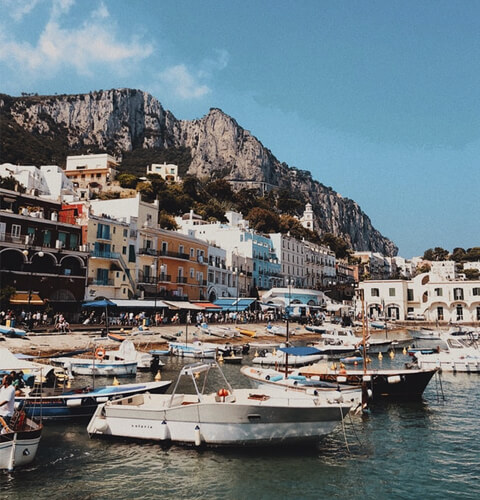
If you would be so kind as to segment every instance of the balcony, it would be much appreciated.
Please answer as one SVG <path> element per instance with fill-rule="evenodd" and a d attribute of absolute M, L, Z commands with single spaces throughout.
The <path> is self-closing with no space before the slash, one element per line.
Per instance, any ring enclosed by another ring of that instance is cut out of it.
<path fill-rule="evenodd" d="M 176 279 L 176 283 L 182 284 L 186 284 L 187 282 L 187 277 L 181 276 L 177 276 Z"/>
<path fill-rule="evenodd" d="M 177 258 L 185 260 L 190 260 L 190 258 L 189 254 L 182 253 L 170 251 L 162 250 L 161 250 L 156 253 L 160 256 L 164 256 L 168 257 Z"/>
<path fill-rule="evenodd" d="M 120 253 L 107 251 L 94 250 L 90 252 L 90 256 L 96 258 L 111 259 L 120 260 L 121 256 Z"/>
<path fill-rule="evenodd" d="M 114 286 L 114 280 L 110 279 L 100 279 L 100 280 L 92 278 L 88 278 L 88 285 L 97 286 Z"/>
<path fill-rule="evenodd" d="M 157 256 L 158 254 L 157 250 L 156 250 L 153 248 L 141 248 L 140 250 L 139 248 L 138 254 L 141 255 Z"/>

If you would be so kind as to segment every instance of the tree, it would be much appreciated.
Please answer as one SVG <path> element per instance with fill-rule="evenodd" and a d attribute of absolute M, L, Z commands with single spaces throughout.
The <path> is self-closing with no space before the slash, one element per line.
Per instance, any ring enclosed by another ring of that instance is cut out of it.
<path fill-rule="evenodd" d="M 471 248 L 466 251 L 465 260 L 472 262 L 479 261 L 480 259 L 480 247 L 475 247 Z"/>
<path fill-rule="evenodd" d="M 450 257 L 453 260 L 458 263 L 464 260 L 465 260 L 466 254 L 465 250 L 463 248 L 457 247 L 455 247 Z"/>
<path fill-rule="evenodd" d="M 132 174 L 126 173 L 122 173 L 117 176 L 117 181 L 119 182 L 121 187 L 124 188 L 134 189 L 136 188 L 139 181 L 138 177 Z"/>
<path fill-rule="evenodd" d="M 331 233 L 324 233 L 321 238 L 321 243 L 329 247 L 335 254 L 336 258 L 344 259 L 348 257 L 351 251 L 349 246 L 346 241 L 342 238 L 335 235 Z"/>
<path fill-rule="evenodd" d="M 211 197 L 215 198 L 220 201 L 230 201 L 234 199 L 234 194 L 231 186 L 229 182 L 223 179 L 218 179 L 207 184 L 205 189 Z"/>
<path fill-rule="evenodd" d="M 246 217 L 249 221 L 252 228 L 260 232 L 269 233 L 278 232 L 280 225 L 280 220 L 277 214 L 271 211 L 262 208 L 256 207 L 250 210 Z"/>
<path fill-rule="evenodd" d="M 466 269 L 463 271 L 467 280 L 478 280 L 480 276 L 480 271 L 477 269 Z"/>
<path fill-rule="evenodd" d="M 435 247 L 433 251 L 435 261 L 443 261 L 448 260 L 449 256 L 449 254 L 448 250 L 446 250 L 440 247 Z"/>
<path fill-rule="evenodd" d="M 169 230 L 177 230 L 178 226 L 175 221 L 173 217 L 165 212 L 166 211 L 161 211 L 159 214 L 158 219 L 158 223 L 161 228 Z"/>

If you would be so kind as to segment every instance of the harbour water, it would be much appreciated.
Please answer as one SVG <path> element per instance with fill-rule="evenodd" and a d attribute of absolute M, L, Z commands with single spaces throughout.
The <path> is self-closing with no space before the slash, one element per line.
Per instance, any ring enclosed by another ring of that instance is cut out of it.
<path fill-rule="evenodd" d="M 198 449 L 116 439 L 112 440 L 90 439 L 86 433 L 86 422 L 53 424 L 47 422 L 36 460 L 27 468 L 0 473 L 0 499 L 30 498 L 41 499 L 67 498 L 84 499 L 212 498 L 251 499 L 305 498 L 436 499 L 440 498 L 463 499 L 478 498 L 480 482 L 480 427 L 478 423 L 480 407 L 480 375 L 443 373 L 440 380 L 433 378 L 420 402 L 376 404 L 366 415 L 350 417 L 315 449 L 293 448 L 267 450 L 253 449 Z M 240 375 L 238 365 L 224 365 L 225 373 L 234 386 L 249 387 L 248 381 Z M 183 362 L 177 358 L 170 358 L 161 375 L 164 380 L 175 377 Z M 381 362 L 382 367 L 399 366 L 410 359 L 398 353 L 395 360 L 385 359 Z M 141 374 L 142 379 L 151 379 L 151 374 Z"/>

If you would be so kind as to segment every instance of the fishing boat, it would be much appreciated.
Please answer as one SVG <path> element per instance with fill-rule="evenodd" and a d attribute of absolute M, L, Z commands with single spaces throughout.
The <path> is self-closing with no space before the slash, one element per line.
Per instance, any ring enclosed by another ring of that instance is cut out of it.
<path fill-rule="evenodd" d="M 98 347 L 95 351 L 94 355 L 85 358 L 77 357 L 61 357 L 51 358 L 51 363 L 56 366 L 62 366 L 71 378 L 74 375 L 87 375 L 119 377 L 134 376 L 137 371 L 137 361 L 115 360 L 107 359 L 105 347 Z"/>
<path fill-rule="evenodd" d="M 308 332 L 320 334 L 326 333 L 326 327 L 325 327 L 321 325 L 305 325 L 305 328 Z"/>
<path fill-rule="evenodd" d="M 233 337 L 239 336 L 239 333 L 235 330 L 229 327 L 222 326 L 216 325 L 208 325 L 207 323 L 203 323 L 197 327 L 199 332 L 205 334 L 222 338 L 228 337 L 232 338 Z"/>
<path fill-rule="evenodd" d="M 200 341 L 195 341 L 190 343 L 186 342 L 170 342 L 168 343 L 171 354 L 183 357 L 198 358 L 215 358 L 217 351 L 216 346 L 213 348 L 211 344 L 207 345 Z"/>
<path fill-rule="evenodd" d="M 253 387 L 258 388 L 268 387 L 277 389 L 282 391 L 289 390 L 304 391 L 327 400 L 342 401 L 352 403 L 352 411 L 356 410 L 362 402 L 362 390 L 357 386 L 353 386 L 341 385 L 337 383 L 326 382 L 312 378 L 308 378 L 300 374 L 297 369 L 288 372 L 266 368 L 245 366 L 240 369 L 241 373 L 248 378 Z"/>
<path fill-rule="evenodd" d="M 299 374 L 311 379 L 341 384 L 361 386 L 363 385 L 372 392 L 372 400 L 376 401 L 388 398 L 409 399 L 417 399 L 421 397 L 426 387 L 436 372 L 437 368 L 427 369 L 360 369 L 340 368 L 329 366 L 325 363 L 319 363 L 299 369 Z"/>
<path fill-rule="evenodd" d="M 233 389 L 216 361 L 183 366 L 171 395 L 144 394 L 109 402 L 98 407 L 87 428 L 89 436 L 112 436 L 173 442 L 198 446 L 266 446 L 305 443 L 318 443 L 321 438 L 334 430 L 351 408 L 351 404 L 334 401 L 324 402 L 318 397 L 301 392 L 290 391 L 284 393 L 266 388 L 260 390 L 248 389 Z M 210 370 L 215 370 L 217 383 L 221 380 L 221 386 L 216 392 L 206 393 L 201 388 L 207 387 Z M 178 393 L 179 382 L 185 378 L 190 379 L 194 389 L 194 394 Z"/>
<path fill-rule="evenodd" d="M 287 335 L 286 327 L 285 326 L 273 325 L 274 326 L 270 325 L 266 327 L 267 334 L 268 333 L 272 335 L 285 336 Z"/>
<path fill-rule="evenodd" d="M 480 350 L 476 341 L 471 341 L 461 338 L 457 338 L 449 336 L 445 336 L 444 340 L 447 348 L 446 350 L 437 350 L 433 352 L 417 351 L 414 356 L 419 367 L 426 369 L 441 369 L 442 371 L 476 373 L 480 373 Z"/>
<path fill-rule="evenodd" d="M 270 352 L 260 351 L 259 355 L 254 357 L 252 363 L 264 366 L 284 366 L 288 365 L 293 366 L 302 366 L 313 363 L 322 359 L 326 359 L 326 355 L 314 347 L 291 347 L 283 346 Z"/>
<path fill-rule="evenodd" d="M 80 418 L 91 417 L 99 404 L 111 400 L 148 392 L 153 393 L 165 393 L 172 381 L 159 381 L 116 385 L 104 385 L 96 387 L 89 386 L 73 389 L 68 389 L 65 384 L 48 387 L 38 384 L 31 388 L 26 387 L 22 392 L 25 394 L 15 397 L 16 405 L 23 408 L 28 417 L 41 416 L 45 420 L 66 420 Z"/>

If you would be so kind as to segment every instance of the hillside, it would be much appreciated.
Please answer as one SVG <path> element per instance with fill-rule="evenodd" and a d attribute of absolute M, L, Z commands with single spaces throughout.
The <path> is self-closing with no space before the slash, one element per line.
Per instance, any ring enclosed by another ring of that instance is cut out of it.
<path fill-rule="evenodd" d="M 341 196 L 312 178 L 310 172 L 298 170 L 280 162 L 261 142 L 220 109 L 212 108 L 206 116 L 196 120 L 177 120 L 171 112 L 164 109 L 157 99 L 144 91 L 129 89 L 118 89 L 78 95 L 33 96 L 12 97 L 0 95 L 0 162 L 31 164 L 57 164 L 64 167 L 67 154 L 108 152 L 124 160 L 120 169 L 138 174 L 144 173 L 146 165 L 153 162 L 173 161 L 179 164 L 181 174 L 189 174 L 202 178 L 227 179 L 237 187 L 281 188 L 297 192 L 302 198 L 311 202 L 322 232 L 330 232 L 345 238 L 354 249 L 378 251 L 387 255 L 396 255 L 397 247 L 373 227 L 369 218 L 354 201 Z"/>

